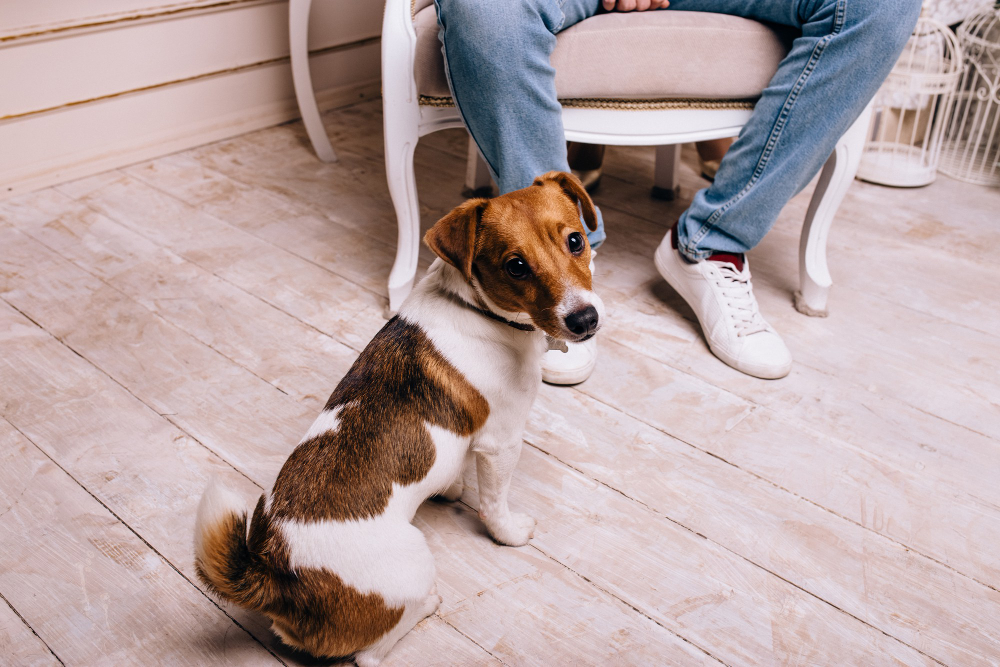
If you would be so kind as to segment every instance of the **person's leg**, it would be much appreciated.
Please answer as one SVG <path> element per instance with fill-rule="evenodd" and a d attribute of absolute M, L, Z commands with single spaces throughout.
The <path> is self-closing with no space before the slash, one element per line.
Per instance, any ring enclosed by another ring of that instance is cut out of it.
<path fill-rule="evenodd" d="M 588 193 L 594 193 L 599 186 L 602 174 L 603 164 L 606 146 L 602 144 L 590 144 L 574 142 L 567 142 L 567 152 L 568 164 L 572 171 L 581 181 Z"/>
<path fill-rule="evenodd" d="M 765 0 L 674 0 L 673 8 L 731 13 L 790 26 L 801 30 L 740 135 L 721 162 L 712 186 L 697 193 L 693 202 L 655 252 L 654 260 L 660 273 L 694 310 L 712 352 L 727 364 L 752 376 L 780 379 L 791 370 L 792 356 L 780 336 L 761 315 L 752 289 L 751 276 L 745 253 L 763 238 L 788 200 L 811 180 L 828 157 L 841 136 L 858 117 L 896 61 L 915 23 L 920 7 L 920 0 L 790 0 L 784 3 Z"/>
<path fill-rule="evenodd" d="M 456 105 L 498 184 L 501 194 L 529 186 L 536 176 L 551 170 L 569 171 L 560 104 L 556 96 L 554 71 L 548 59 L 556 43 L 556 33 L 596 13 L 601 0 L 435 0 L 449 83 Z M 599 229 L 588 234 L 591 244 L 596 247 L 605 239 L 603 221 L 599 216 Z"/>
<path fill-rule="evenodd" d="M 712 186 L 697 193 L 691 206 L 681 217 L 678 230 L 679 249 L 689 260 L 703 259 L 717 252 L 742 253 L 754 247 L 770 229 L 784 205 L 816 175 L 841 137 L 867 105 L 891 69 L 913 29 L 920 10 L 920 0 L 794 0 L 782 3 L 771 0 L 673 0 L 669 11 L 685 10 L 727 13 L 789 26 L 802 31 L 759 101 L 752 116 L 721 164 Z"/>
<path fill-rule="evenodd" d="M 560 105 L 555 88 L 555 72 L 550 63 L 550 55 L 556 44 L 556 33 L 596 13 L 601 0 L 435 0 L 448 80 L 456 105 L 498 184 L 501 194 L 529 186 L 537 176 L 552 170 L 570 171 Z M 592 371 L 596 360 L 596 338 L 571 345 L 568 353 L 552 350 L 544 356 L 542 366 L 543 380 L 555 384 L 574 384 L 586 379 Z M 598 208 L 598 229 L 587 236 L 592 247 L 598 247 L 605 238 L 603 218 Z"/>
<path fill-rule="evenodd" d="M 735 140 L 734 138 L 722 138 L 724 139 L 708 140 L 695 143 L 699 159 L 701 177 L 713 182 L 721 162 L 726 153 Z"/>

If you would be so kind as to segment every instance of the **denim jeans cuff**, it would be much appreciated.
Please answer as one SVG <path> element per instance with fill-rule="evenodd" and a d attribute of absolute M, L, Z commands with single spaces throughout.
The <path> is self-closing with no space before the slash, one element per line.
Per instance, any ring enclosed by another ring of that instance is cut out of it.
<path fill-rule="evenodd" d="M 601 210 L 595 206 L 595 210 L 597 217 L 597 230 L 591 231 L 587 227 L 585 221 L 581 220 L 587 233 L 588 242 L 590 243 L 591 248 L 596 249 L 606 240 L 606 236 L 605 227 Z"/>

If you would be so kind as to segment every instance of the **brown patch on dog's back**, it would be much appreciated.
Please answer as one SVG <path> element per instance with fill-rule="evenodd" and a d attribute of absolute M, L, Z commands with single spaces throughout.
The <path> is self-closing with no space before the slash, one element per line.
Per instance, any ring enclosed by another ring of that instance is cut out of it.
<path fill-rule="evenodd" d="M 382 514 L 388 503 L 394 483 L 402 485 L 418 482 L 428 474 L 436 457 L 426 422 L 467 437 L 483 426 L 490 411 L 487 401 L 437 349 L 420 328 L 396 316 L 373 338 L 332 394 L 325 409 L 339 408 L 339 427 L 299 445 L 285 463 L 274 486 L 271 509 L 275 517 L 305 521 L 366 519 Z"/>

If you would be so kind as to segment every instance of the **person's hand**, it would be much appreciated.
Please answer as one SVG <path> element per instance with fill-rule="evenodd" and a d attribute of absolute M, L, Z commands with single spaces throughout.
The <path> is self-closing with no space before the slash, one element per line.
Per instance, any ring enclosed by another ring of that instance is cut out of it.
<path fill-rule="evenodd" d="M 607 11 L 618 11 L 623 12 L 652 10 L 663 9 L 669 6 L 669 0 L 602 0 L 603 8 Z"/>

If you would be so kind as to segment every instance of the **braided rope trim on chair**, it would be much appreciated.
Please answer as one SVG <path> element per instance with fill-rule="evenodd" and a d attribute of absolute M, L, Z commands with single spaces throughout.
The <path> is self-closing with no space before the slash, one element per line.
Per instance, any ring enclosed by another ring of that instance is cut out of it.
<path fill-rule="evenodd" d="M 723 109 L 754 110 L 757 99 L 723 100 L 695 99 L 661 99 L 657 100 L 568 98 L 559 100 L 563 107 L 576 108 L 631 110 L 692 109 Z M 419 95 L 419 105 L 438 108 L 453 107 L 454 103 L 451 97 L 436 97 Z"/>

